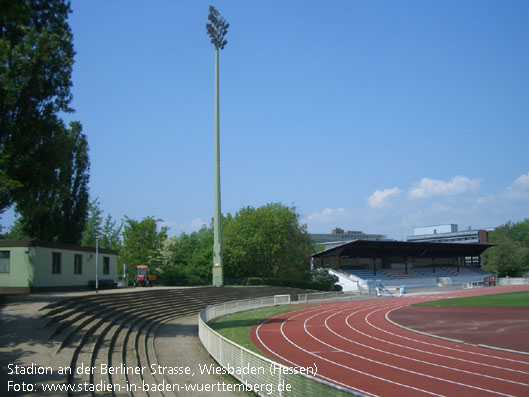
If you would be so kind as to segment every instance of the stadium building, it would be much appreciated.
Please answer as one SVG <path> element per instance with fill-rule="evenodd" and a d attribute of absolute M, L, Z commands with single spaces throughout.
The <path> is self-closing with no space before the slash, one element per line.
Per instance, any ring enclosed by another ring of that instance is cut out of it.
<path fill-rule="evenodd" d="M 437 285 L 441 284 L 487 282 L 492 274 L 482 270 L 479 262 L 472 262 L 473 258 L 478 258 L 492 245 L 479 243 L 458 243 L 383 241 L 368 240 L 356 240 L 341 244 L 317 253 L 312 256 L 312 268 L 324 267 L 340 278 L 340 284 L 347 284 L 348 280 L 367 286 L 367 282 L 374 282 L 397 286 Z M 466 259 L 471 258 L 470 263 Z"/>
<path fill-rule="evenodd" d="M 413 235 L 407 237 L 407 241 L 412 242 L 454 243 L 471 244 L 485 244 L 489 241 L 488 236 L 490 229 L 473 229 L 469 227 L 465 230 L 459 232 L 457 224 L 445 224 L 441 225 L 418 227 L 414 228 Z M 472 266 L 483 266 L 483 258 L 481 254 L 480 256 L 470 257 L 465 258 L 466 264 Z"/>
<path fill-rule="evenodd" d="M 443 242 L 466 243 L 488 243 L 488 236 L 490 229 L 472 229 L 470 226 L 465 230 L 459 232 L 457 224 L 446 224 L 444 225 L 439 225 L 414 228 L 413 235 L 407 237 L 407 241 L 424 242 Z"/>
<path fill-rule="evenodd" d="M 360 231 L 346 231 L 340 228 L 336 228 L 332 230 L 331 234 L 310 234 L 317 247 L 323 246 L 326 250 L 327 249 L 340 245 L 346 242 L 357 240 L 388 240 L 386 235 L 379 234 L 367 234 Z"/>

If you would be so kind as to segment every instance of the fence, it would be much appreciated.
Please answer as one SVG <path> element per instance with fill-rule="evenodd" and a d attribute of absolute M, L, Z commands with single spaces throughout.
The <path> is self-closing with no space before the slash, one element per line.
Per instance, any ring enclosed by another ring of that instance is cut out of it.
<path fill-rule="evenodd" d="M 364 299 L 376 296 L 374 288 L 370 290 L 347 291 L 345 292 L 324 292 L 320 293 L 300 294 L 298 296 L 298 303 L 318 303 L 340 301 L 355 300 Z"/>
<path fill-rule="evenodd" d="M 200 312 L 198 321 L 199 327 L 199 338 L 210 355 L 223 367 L 225 372 L 241 381 L 240 390 L 250 391 L 262 396 L 272 396 L 283 397 L 283 395 L 304 397 L 317 396 L 363 396 L 363 395 L 330 383 L 316 377 L 302 373 L 293 373 L 297 367 L 293 364 L 292 368 L 279 364 L 244 348 L 220 335 L 208 326 L 207 322 L 213 319 L 224 315 L 248 310 L 268 307 L 283 303 L 290 303 L 290 296 L 281 295 L 262 298 L 234 301 L 208 307 Z"/>
<path fill-rule="evenodd" d="M 529 284 L 529 278 L 521 278 L 523 277 L 517 278 L 513 278 L 507 277 L 505 278 L 499 278 L 499 285 L 508 285 L 525 284 Z"/>

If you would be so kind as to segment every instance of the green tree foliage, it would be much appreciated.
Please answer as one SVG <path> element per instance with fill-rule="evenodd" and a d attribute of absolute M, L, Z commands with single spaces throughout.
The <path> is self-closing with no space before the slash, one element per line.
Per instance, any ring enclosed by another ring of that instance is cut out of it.
<path fill-rule="evenodd" d="M 160 283 L 168 285 L 184 285 L 183 280 L 185 280 L 183 269 L 176 263 L 175 256 L 176 252 L 178 252 L 178 246 L 179 240 L 177 236 L 172 236 L 165 240 L 164 240 L 159 248 L 155 250 L 149 261 L 150 265 L 150 269 L 152 273 L 156 274 Z"/>
<path fill-rule="evenodd" d="M 486 251 L 486 266 L 487 270 L 495 272 L 501 277 L 509 276 L 510 277 L 520 276 L 523 272 L 529 270 L 529 219 L 525 219 L 524 221 L 516 223 L 509 222 L 506 224 L 498 227 L 489 234 L 489 242 L 497 246 L 491 248 Z"/>
<path fill-rule="evenodd" d="M 102 248 L 108 248 L 120 251 L 122 245 L 120 235 L 124 223 L 117 225 L 117 221 L 113 220 L 111 215 L 109 213 L 103 222 L 103 210 L 100 209 L 99 199 L 97 198 L 88 204 L 88 215 L 82 239 L 82 245 L 91 247 L 95 246 L 96 236 L 102 236 L 98 244 Z"/>
<path fill-rule="evenodd" d="M 89 165 L 87 144 L 80 123 L 75 122 L 66 127 L 58 115 L 62 112 L 71 112 L 71 77 L 74 54 L 71 31 L 66 19 L 70 10 L 69 2 L 62 0 L 0 0 L 0 126 L 0 213 L 14 203 L 16 211 L 21 215 L 20 227 L 29 237 L 41 240 L 69 242 L 80 242 L 88 201 L 87 185 Z"/>
<path fill-rule="evenodd" d="M 20 182 L 17 181 L 10 178 L 7 172 L 7 167 L 9 163 L 11 156 L 6 153 L 3 153 L 4 151 L 1 144 L 1 136 L 0 138 L 0 214 L 2 214 L 5 210 L 11 206 L 12 202 L 12 196 L 11 192 L 15 191 L 23 186 Z M 1 224 L 0 228 L 2 228 Z"/>
<path fill-rule="evenodd" d="M 62 0 L 23 0 L 15 1 L 1 0 L 0 5 L 0 82 L 0 126 L 0 156 L 3 166 L 2 175 L 20 188 L 9 191 L 10 199 L 8 205 L 12 203 L 15 194 L 21 194 L 47 173 L 38 171 L 36 176 L 32 175 L 31 170 L 34 166 L 45 166 L 53 150 L 54 134 L 62 123 L 56 115 L 60 112 L 68 112 L 71 99 L 70 88 L 74 52 L 71 31 L 66 21 L 70 6 Z"/>
<path fill-rule="evenodd" d="M 224 275 L 226 284 L 239 283 L 249 277 L 277 278 L 303 280 L 309 280 L 309 258 L 314 248 L 312 240 L 306 231 L 306 226 L 299 224 L 299 216 L 293 207 L 287 207 L 277 202 L 257 208 L 245 207 L 233 216 L 229 214 L 222 218 L 224 253 Z M 150 259 L 153 269 L 163 283 L 175 285 L 211 284 L 212 251 L 214 238 L 212 227 L 203 226 L 199 231 L 189 234 L 183 233 L 179 236 L 168 239 L 154 253 Z"/>
<path fill-rule="evenodd" d="M 136 265 L 149 265 L 155 255 L 161 248 L 163 243 L 167 238 L 167 227 L 162 227 L 158 231 L 158 222 L 162 221 L 153 217 L 146 217 L 139 221 L 125 217 L 123 231 L 123 246 L 120 253 L 120 262 L 128 265 L 129 273 L 129 281 L 134 281 Z"/>
<path fill-rule="evenodd" d="M 329 273 L 326 269 L 322 268 L 317 268 L 319 269 L 315 269 L 311 275 L 311 281 L 323 284 L 328 287 L 328 290 L 331 290 L 335 284 L 339 281 L 339 278 L 335 275 Z"/>
<path fill-rule="evenodd" d="M 151 260 L 154 272 L 158 275 L 162 283 L 173 285 L 202 285 L 211 283 L 212 248 L 213 244 L 213 230 L 204 226 L 199 231 L 188 234 L 182 233 L 179 237 L 174 236 L 166 240 L 160 249 L 155 252 Z"/>
<path fill-rule="evenodd" d="M 294 207 L 289 207 L 279 203 L 271 203 L 258 208 L 246 207 L 237 212 L 234 217 L 227 222 L 223 229 L 224 253 L 225 275 L 234 279 L 240 279 L 251 276 L 269 278 L 288 278 L 304 280 L 308 279 L 309 271 L 309 257 L 314 251 L 314 246 L 311 238 L 306 229 L 306 225 L 299 225 L 299 215 Z"/>
<path fill-rule="evenodd" d="M 89 201 L 89 194 L 88 190 L 90 161 L 88 154 L 88 144 L 85 136 L 82 132 L 82 125 L 78 122 L 72 122 L 69 129 L 66 129 L 62 147 L 60 152 L 62 157 L 57 179 L 58 190 L 55 197 L 57 210 L 55 214 L 54 222 L 57 226 L 57 233 L 55 239 L 62 242 L 80 243 L 84 229 Z"/>
<path fill-rule="evenodd" d="M 529 246 L 529 218 L 527 218 L 523 221 L 519 222 L 513 224 L 509 222 L 510 226 L 509 234 L 512 240 L 519 242 L 525 245 L 525 246 Z"/>
<path fill-rule="evenodd" d="M 89 200 L 88 186 L 89 176 L 89 168 L 88 145 L 80 123 L 73 122 L 70 129 L 63 129 L 63 135 L 58 138 L 58 148 L 53 156 L 53 169 L 47 179 L 48 185 L 33 184 L 26 189 L 24 195 L 18 195 L 16 199 L 16 211 L 20 214 L 21 230 L 30 238 L 39 240 L 69 243 L 81 243 L 83 231 L 85 227 L 86 217 Z"/>
<path fill-rule="evenodd" d="M 24 232 L 23 227 L 23 223 L 22 219 L 20 217 L 16 218 L 9 230 L 9 232 L 4 235 L 3 236 L 4 239 L 11 240 L 28 240 L 31 238 Z"/>
<path fill-rule="evenodd" d="M 87 213 L 87 217 L 82 237 L 82 246 L 95 246 L 95 242 L 96 236 L 100 234 L 102 226 L 103 218 L 103 210 L 101 210 L 99 201 L 98 197 L 88 204 Z"/>

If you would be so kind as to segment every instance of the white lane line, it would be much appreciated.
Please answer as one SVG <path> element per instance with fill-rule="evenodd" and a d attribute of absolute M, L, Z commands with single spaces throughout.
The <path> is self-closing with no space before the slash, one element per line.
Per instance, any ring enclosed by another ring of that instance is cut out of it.
<path fill-rule="evenodd" d="M 259 334 L 260 332 L 260 327 L 266 323 L 267 321 L 279 316 L 281 316 L 277 315 L 266 320 L 259 325 L 256 329 L 256 336 L 259 341 L 264 348 L 272 354 L 277 357 L 291 364 L 296 367 L 302 366 L 290 360 L 285 357 L 274 351 L 263 342 Z M 368 396 L 379 397 L 378 395 L 369 392 L 344 383 L 338 381 L 320 374 L 318 374 L 317 377 L 324 379 L 327 381 L 363 394 Z M 310 312 L 314 310 L 306 310 Z M 303 312 L 306 313 L 306 311 Z"/>
<path fill-rule="evenodd" d="M 372 327 L 384 333 L 403 339 L 423 344 L 430 346 L 442 348 L 448 350 L 459 352 L 466 354 L 474 355 L 487 358 L 488 359 L 492 358 L 497 359 L 502 361 L 513 362 L 518 364 L 529 365 L 529 362 L 522 361 L 514 359 L 487 354 L 465 350 L 463 350 L 447 346 L 439 345 L 434 343 L 423 341 L 418 340 L 401 335 L 395 333 L 381 328 L 374 325 L 368 320 L 367 323 Z M 393 311 L 405 306 L 399 306 L 386 313 L 387 316 Z M 513 371 L 518 371 L 516 370 L 513 369 Z"/>
<path fill-rule="evenodd" d="M 361 374 L 372 378 L 408 389 L 414 390 L 420 392 L 431 395 L 443 397 L 443 395 L 438 394 L 408 385 L 404 384 L 369 373 L 362 371 L 328 359 L 313 353 L 307 350 L 295 343 L 286 336 L 283 329 L 285 322 L 282 322 L 280 329 L 281 329 L 281 333 L 284 339 L 296 348 L 310 355 L 318 358 L 322 360 L 330 363 L 336 366 L 341 367 L 347 370 Z M 279 354 L 272 350 L 262 342 L 260 338 L 258 337 L 260 341 L 265 347 L 268 350 L 278 357 L 282 357 Z M 294 315 L 290 318 L 293 318 L 305 314 L 305 312 Z M 329 309 L 324 311 L 325 312 L 333 309 Z M 311 317 L 321 314 L 318 313 Z M 360 356 L 356 357 L 364 358 Z"/>
<path fill-rule="evenodd" d="M 508 394 L 494 391 L 476 386 L 470 385 L 452 380 L 443 378 L 436 376 L 431 375 L 409 369 L 399 367 L 394 365 L 369 358 L 355 353 L 349 352 L 331 344 L 325 342 L 313 335 L 305 327 L 305 331 L 315 340 L 331 348 L 342 350 L 344 354 L 360 358 L 373 363 L 391 368 L 400 371 L 423 377 L 464 387 L 488 393 L 500 395 L 505 396 L 511 396 Z M 311 319 L 316 316 L 323 313 L 316 314 L 310 317 L 305 320 L 305 324 Z M 420 389 L 418 390 L 425 391 Z"/>
<path fill-rule="evenodd" d="M 523 386 L 529 386 L 529 384 L 484 374 L 446 366 L 444 365 L 428 361 L 422 360 L 391 352 L 361 343 L 346 337 L 336 332 L 329 326 L 328 321 L 333 317 L 347 311 L 348 310 L 343 310 L 343 311 L 335 313 L 325 319 L 325 325 L 329 331 L 338 337 L 348 342 L 382 353 L 408 360 L 441 368 L 448 370 L 464 373 L 474 376 L 487 378 L 489 379 L 511 383 Z M 386 342 L 392 345 L 407 348 L 406 346 L 400 345 L 373 337 L 361 331 L 350 325 L 349 321 L 354 315 L 359 313 L 361 311 L 356 311 L 349 314 L 344 320 L 345 324 L 351 329 L 359 334 L 381 342 Z M 372 312 L 365 316 L 364 315 L 364 320 L 373 313 Z M 437 355 L 443 358 L 452 358 L 448 356 Z M 384 308 L 380 308 L 374 311 L 375 312 L 386 309 Z M 410 349 L 415 351 L 424 352 L 417 349 Z M 461 360 L 464 361 L 468 363 L 468 360 Z"/>
<path fill-rule="evenodd" d="M 483 362 L 474 361 L 449 355 L 446 355 L 425 350 L 423 350 L 400 344 L 376 337 L 369 335 L 358 330 L 346 321 L 347 325 L 358 332 L 370 338 L 403 348 L 444 358 L 447 358 L 472 364 L 488 367 L 505 371 L 529 375 L 529 372 L 495 365 Z M 434 347 L 444 347 L 453 351 L 465 354 L 468 353 L 472 353 L 467 350 L 442 346 L 429 342 L 407 337 L 400 335 L 400 337 L 411 341 Z M 369 321 L 369 318 L 374 312 L 366 316 L 366 323 L 373 328 L 384 332 L 384 330 L 376 326 Z M 486 358 L 498 358 L 480 353 L 478 354 Z M 387 332 L 398 337 L 398 334 Z M 510 358 L 506 360 L 513 361 Z M 390 311 L 390 312 L 397 309 L 397 308 Z"/>

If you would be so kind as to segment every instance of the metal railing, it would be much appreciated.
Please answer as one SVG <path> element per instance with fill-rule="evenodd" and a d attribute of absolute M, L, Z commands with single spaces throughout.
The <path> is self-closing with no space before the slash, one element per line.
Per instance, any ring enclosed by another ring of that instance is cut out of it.
<path fill-rule="evenodd" d="M 298 294 L 298 303 L 315 303 L 332 302 L 339 301 L 356 300 L 365 299 L 369 298 L 376 297 L 375 289 L 366 290 L 368 289 L 362 289 L 357 291 L 335 292 L 327 292 L 304 294 Z"/>
<path fill-rule="evenodd" d="M 225 372 L 231 375 L 241 382 L 241 390 L 253 392 L 261 396 L 267 396 L 282 397 L 286 395 L 295 397 L 326 396 L 363 396 L 363 395 L 313 376 L 301 372 L 294 373 L 297 366 L 288 367 L 273 361 L 249 350 L 225 338 L 208 326 L 207 322 L 215 318 L 229 314 L 254 309 L 269 307 L 281 303 L 285 298 L 269 297 L 234 301 L 208 307 L 200 312 L 198 321 L 199 329 L 199 338 L 210 355 L 223 367 Z"/>
<path fill-rule="evenodd" d="M 524 277 L 514 278 L 507 277 L 505 278 L 499 278 L 499 285 L 512 285 L 525 284 L 529 284 L 529 278 Z"/>

